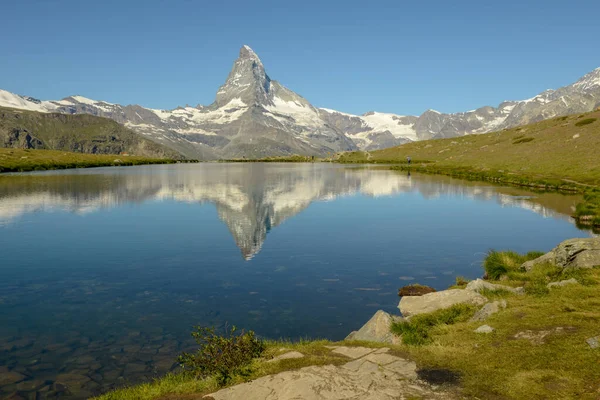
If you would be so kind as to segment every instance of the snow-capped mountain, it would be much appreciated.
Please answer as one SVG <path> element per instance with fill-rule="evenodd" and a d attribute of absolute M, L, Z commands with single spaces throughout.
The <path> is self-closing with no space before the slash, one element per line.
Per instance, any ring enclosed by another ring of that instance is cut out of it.
<path fill-rule="evenodd" d="M 428 110 L 420 116 L 404 116 L 371 112 L 358 116 L 321 108 L 322 116 L 329 124 L 342 130 L 362 149 L 376 149 L 398 144 L 405 140 L 424 140 L 434 138 L 446 138 L 481 133 L 485 133 L 531 123 L 550 118 L 576 113 L 592 111 L 600 106 L 600 68 L 589 73 L 573 84 L 556 90 L 548 90 L 530 99 L 519 101 L 505 101 L 497 107 L 485 106 L 469 112 L 446 114 L 433 110 Z"/>
<path fill-rule="evenodd" d="M 317 155 L 357 149 L 373 150 L 397 145 L 411 141 L 460 136 L 468 134 L 484 133 L 569 114 L 591 111 L 600 106 L 600 67 L 573 84 L 556 90 L 548 90 L 530 99 L 519 101 L 505 101 L 497 107 L 487 106 L 463 113 L 445 114 L 431 109 L 418 116 L 405 116 L 386 113 L 370 112 L 359 116 L 313 106 L 304 98 L 269 77 L 258 55 L 249 46 L 243 46 L 226 81 L 217 92 L 215 102 L 209 106 L 181 107 L 171 110 L 157 110 L 135 105 L 126 106 L 74 96 L 57 101 L 42 101 L 0 90 L 0 106 L 43 112 L 55 112 L 73 114 L 91 114 L 112 119 L 156 142 L 167 146 L 190 158 L 209 159 L 246 157 L 251 158 L 292 154 Z"/>

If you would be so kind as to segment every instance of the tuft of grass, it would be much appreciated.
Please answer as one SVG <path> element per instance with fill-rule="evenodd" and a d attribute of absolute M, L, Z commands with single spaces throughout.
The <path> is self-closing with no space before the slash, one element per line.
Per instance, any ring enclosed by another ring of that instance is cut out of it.
<path fill-rule="evenodd" d="M 586 118 L 588 119 L 584 119 L 575 123 L 575 126 L 579 126 L 578 127 L 591 124 L 595 122 L 598 119 L 596 118 Z"/>
<path fill-rule="evenodd" d="M 416 315 L 411 317 L 410 321 L 401 321 L 393 323 L 390 329 L 392 333 L 402 337 L 402 343 L 409 345 L 423 345 L 430 342 L 432 333 L 435 329 L 445 325 L 449 325 L 468 320 L 475 312 L 475 306 L 464 304 L 459 304 L 448 308 L 436 311 L 432 313 Z"/>
<path fill-rule="evenodd" d="M 502 251 L 490 250 L 483 262 L 483 267 L 486 273 L 487 278 L 491 280 L 498 280 L 503 276 L 512 273 L 517 272 L 522 264 L 527 261 L 535 259 L 544 254 L 543 252 L 533 251 L 523 255 L 513 251 Z"/>

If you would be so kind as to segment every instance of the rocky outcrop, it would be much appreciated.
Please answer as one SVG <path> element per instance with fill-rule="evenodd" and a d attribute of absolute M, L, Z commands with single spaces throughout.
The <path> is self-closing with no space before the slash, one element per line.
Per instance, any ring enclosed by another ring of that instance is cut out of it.
<path fill-rule="evenodd" d="M 562 242 L 555 248 L 548 253 L 533 260 L 525 262 L 520 268 L 526 271 L 530 271 L 535 265 L 548 262 L 563 268 L 592 268 L 595 266 L 600 266 L 600 238 L 590 238 L 578 239 L 570 239 Z"/>
<path fill-rule="evenodd" d="M 433 312 L 440 309 L 445 309 L 457 304 L 463 304 L 482 305 L 488 302 L 488 299 L 477 293 L 469 290 L 455 289 L 446 290 L 427 294 L 421 296 L 411 296 L 403 297 L 400 302 L 398 307 L 403 317 L 407 318 L 415 315 Z"/>
<path fill-rule="evenodd" d="M 321 366 L 312 366 L 259 378 L 252 381 L 227 388 L 203 397 L 208 400 L 263 400 L 267 399 L 288 400 L 300 399 L 323 400 L 386 400 L 415 398 L 424 399 L 452 399 L 456 397 L 452 392 L 436 389 L 418 379 L 417 365 L 413 362 L 388 353 L 388 348 L 376 349 L 361 347 L 332 346 L 333 353 L 348 356 L 351 360 L 340 366 L 329 365 Z"/>
<path fill-rule="evenodd" d="M 391 323 L 397 320 L 401 320 L 401 317 L 392 316 L 388 313 L 382 310 L 378 310 L 369 321 L 358 330 L 351 333 L 344 340 L 359 340 L 368 341 L 397 344 L 400 341 L 398 337 L 394 335 L 390 332 Z"/>
<path fill-rule="evenodd" d="M 514 288 L 509 286 L 504 285 L 494 284 L 485 281 L 481 279 L 477 279 L 468 283 L 465 289 L 479 293 L 485 290 L 496 292 L 497 291 L 506 291 L 517 294 L 525 294 L 523 287 Z"/>

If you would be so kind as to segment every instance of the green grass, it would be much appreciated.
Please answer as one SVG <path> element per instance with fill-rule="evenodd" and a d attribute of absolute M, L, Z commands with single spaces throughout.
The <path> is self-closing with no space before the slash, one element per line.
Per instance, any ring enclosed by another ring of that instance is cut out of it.
<path fill-rule="evenodd" d="M 401 336 L 404 344 L 409 345 L 422 345 L 430 342 L 432 333 L 436 330 L 455 323 L 465 321 L 469 319 L 474 314 L 476 310 L 474 306 L 463 304 L 458 304 L 446 309 L 439 310 L 432 313 L 418 315 L 411 317 L 410 321 L 402 321 L 393 323 L 390 330 L 395 334 Z"/>
<path fill-rule="evenodd" d="M 146 164 L 162 164 L 175 163 L 180 161 L 170 159 L 154 158 L 134 156 L 85 154 L 51 150 L 8 149 L 4 148 L 0 148 L 0 172 L 20 172 L 75 168 L 85 168 L 107 166 L 126 166 Z"/>
<path fill-rule="evenodd" d="M 460 374 L 463 395 L 468 398 L 513 399 L 597 399 L 600 392 L 600 351 L 590 348 L 584 340 L 600 334 L 600 269 L 577 270 L 571 269 L 564 270 L 551 265 L 538 265 L 529 273 L 512 269 L 517 253 L 509 252 L 504 255 L 509 261 L 509 279 L 491 282 L 513 286 L 523 286 L 532 288 L 524 295 L 518 295 L 508 292 L 494 294 L 482 292 L 493 300 L 501 297 L 507 301 L 507 309 L 493 315 L 484 322 L 456 321 L 452 324 L 445 324 L 429 331 L 426 342 L 417 346 L 404 344 L 399 350 L 404 351 L 422 367 L 447 369 Z M 582 284 L 546 289 L 546 283 L 575 277 Z M 496 329 L 492 334 L 478 334 L 473 331 L 482 324 L 487 324 Z M 532 335 L 532 339 L 514 337 L 521 332 Z"/>

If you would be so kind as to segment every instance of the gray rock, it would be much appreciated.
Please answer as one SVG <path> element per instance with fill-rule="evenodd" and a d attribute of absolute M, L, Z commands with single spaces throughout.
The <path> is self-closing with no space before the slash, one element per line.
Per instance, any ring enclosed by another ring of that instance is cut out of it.
<path fill-rule="evenodd" d="M 358 331 L 354 331 L 346 337 L 346 340 L 360 340 L 387 343 L 396 343 L 399 339 L 390 332 L 390 326 L 392 322 L 397 319 L 402 319 L 399 317 L 394 318 L 388 313 L 381 310 L 378 310 L 365 325 L 362 326 Z"/>
<path fill-rule="evenodd" d="M 463 304 L 482 305 L 488 302 L 488 299 L 477 293 L 469 290 L 455 289 L 450 289 L 442 291 L 426 294 L 422 296 L 408 296 L 401 299 L 398 307 L 405 318 L 424 313 L 430 313 L 437 310 L 448 308 L 457 304 Z"/>
<path fill-rule="evenodd" d="M 477 311 L 471 319 L 471 321 L 484 321 L 490 316 L 494 314 L 507 307 L 507 304 L 505 300 L 495 301 L 491 303 L 485 304 L 481 309 Z"/>
<path fill-rule="evenodd" d="M 552 282 L 547 285 L 548 288 L 557 287 L 561 287 L 572 284 L 577 284 L 579 283 L 576 279 L 572 278 L 570 279 L 557 282 Z"/>
<path fill-rule="evenodd" d="M 488 325 L 482 325 L 473 332 L 480 333 L 492 333 L 495 329 L 492 327 Z"/>
<path fill-rule="evenodd" d="M 548 253 L 534 260 L 528 261 L 520 267 L 528 272 L 536 265 L 541 263 L 548 262 L 564 268 L 591 268 L 600 265 L 600 238 L 587 238 L 581 239 L 577 238 L 575 239 L 570 239 L 560 243 L 558 246 Z"/>
<path fill-rule="evenodd" d="M 418 379 L 417 367 L 414 362 L 388 354 L 377 354 L 368 352 L 343 365 L 312 366 L 259 378 L 252 381 L 233 386 L 205 396 L 204 399 L 221 400 L 263 400 L 267 399 L 288 400 L 306 399 L 317 400 L 344 400 L 348 399 L 373 400 L 387 400 L 412 398 L 427 399 L 451 399 L 456 397 L 442 388 L 434 388 Z"/>
<path fill-rule="evenodd" d="M 596 336 L 598 337 L 593 337 L 586 340 L 587 344 L 591 347 L 589 348 L 595 349 L 600 347 L 600 336 Z"/>
<path fill-rule="evenodd" d="M 484 290 L 494 291 L 498 291 L 502 290 L 517 294 L 525 294 L 523 287 L 514 288 L 506 285 L 493 284 L 484 280 L 480 279 L 475 279 L 477 280 L 471 281 L 467 284 L 465 289 L 480 293 Z"/>

